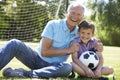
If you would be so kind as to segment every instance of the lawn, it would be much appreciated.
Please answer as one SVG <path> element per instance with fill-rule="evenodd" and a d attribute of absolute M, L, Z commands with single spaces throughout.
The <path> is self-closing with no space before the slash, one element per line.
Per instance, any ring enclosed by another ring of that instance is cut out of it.
<path fill-rule="evenodd" d="M 107 66 L 112 66 L 113 67 L 115 71 L 114 74 L 115 76 L 115 80 L 120 80 L 120 47 L 116 47 L 104 46 L 103 57 L 104 55 L 104 65 Z M 28 70 L 30 69 L 25 66 L 15 58 L 11 61 L 11 62 L 4 67 L 4 68 L 8 67 L 19 68 L 21 67 Z M 3 68 L 0 72 L 0 80 L 2 79 L 7 80 L 11 80 L 11 79 L 9 79 L 3 78 L 2 73 Z M 37 79 L 14 79 L 12 78 L 12 80 L 35 80 Z M 35 48 L 35 45 L 33 44 L 25 43 L 31 46 L 32 44 L 32 48 Z M 65 79 L 57 78 L 57 79 L 58 80 L 68 80 L 70 79 Z M 70 57 L 68 61 L 71 61 Z M 52 79 L 52 80 L 56 80 L 56 79 Z"/>

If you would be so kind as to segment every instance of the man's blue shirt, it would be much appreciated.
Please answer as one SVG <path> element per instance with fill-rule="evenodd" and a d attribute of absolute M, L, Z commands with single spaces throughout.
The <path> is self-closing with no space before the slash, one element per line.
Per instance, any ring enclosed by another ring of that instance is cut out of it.
<path fill-rule="evenodd" d="M 71 33 L 67 26 L 66 21 L 66 19 L 61 19 L 63 20 L 55 20 L 49 21 L 44 30 L 42 34 L 40 35 L 43 37 L 44 37 L 48 38 L 52 40 L 52 46 L 53 48 L 64 49 L 69 47 L 70 43 L 74 38 L 78 36 L 77 31 L 78 33 L 78 29 L 77 25 Z M 58 56 L 50 57 L 43 57 L 41 54 L 41 42 L 40 40 L 40 44 L 38 48 L 37 47 L 37 51 L 40 57 L 44 60 L 50 63 L 55 62 L 63 62 L 67 60 L 69 55 L 65 54 L 67 55 Z"/>

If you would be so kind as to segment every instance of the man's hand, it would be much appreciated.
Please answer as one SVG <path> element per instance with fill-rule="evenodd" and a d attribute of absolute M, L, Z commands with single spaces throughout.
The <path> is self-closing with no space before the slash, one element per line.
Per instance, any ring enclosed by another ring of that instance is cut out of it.
<path fill-rule="evenodd" d="M 94 49 L 98 51 L 98 52 L 102 52 L 103 50 L 103 45 L 101 41 L 99 40 L 98 39 L 98 43 L 95 44 Z"/>
<path fill-rule="evenodd" d="M 70 47 L 68 49 L 69 54 L 70 53 L 74 53 L 79 51 L 79 48 L 80 44 L 78 43 L 71 43 Z"/>

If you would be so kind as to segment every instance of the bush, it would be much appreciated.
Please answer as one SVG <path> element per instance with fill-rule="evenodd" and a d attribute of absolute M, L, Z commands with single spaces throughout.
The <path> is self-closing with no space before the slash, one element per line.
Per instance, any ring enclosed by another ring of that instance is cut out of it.
<path fill-rule="evenodd" d="M 109 29 L 105 30 L 98 30 L 97 35 L 100 40 L 101 40 L 104 45 L 111 46 L 120 46 L 120 33 L 119 29 L 118 29 L 114 27 L 114 28 L 110 30 L 111 29 L 107 30 Z"/>
<path fill-rule="evenodd" d="M 109 34 L 110 35 L 110 39 L 113 46 L 120 46 L 120 32 L 119 31 L 115 31 Z"/>

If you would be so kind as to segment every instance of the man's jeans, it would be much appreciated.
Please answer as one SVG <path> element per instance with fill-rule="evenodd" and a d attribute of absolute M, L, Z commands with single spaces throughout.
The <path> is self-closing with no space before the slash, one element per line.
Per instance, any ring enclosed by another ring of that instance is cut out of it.
<path fill-rule="evenodd" d="M 19 40 L 13 39 L 9 41 L 4 47 L 0 49 L 0 70 L 7 64 L 11 61 L 10 60 L 14 58 L 15 57 L 25 65 L 31 69 L 33 69 L 29 71 L 30 73 L 30 75 L 29 73 L 30 77 L 41 78 L 47 78 L 54 77 L 52 78 L 59 77 L 66 77 L 72 70 L 72 68 L 70 64 L 66 63 L 49 63 L 42 60 L 35 51 L 31 49 L 31 48 L 27 46 L 22 42 Z"/>

